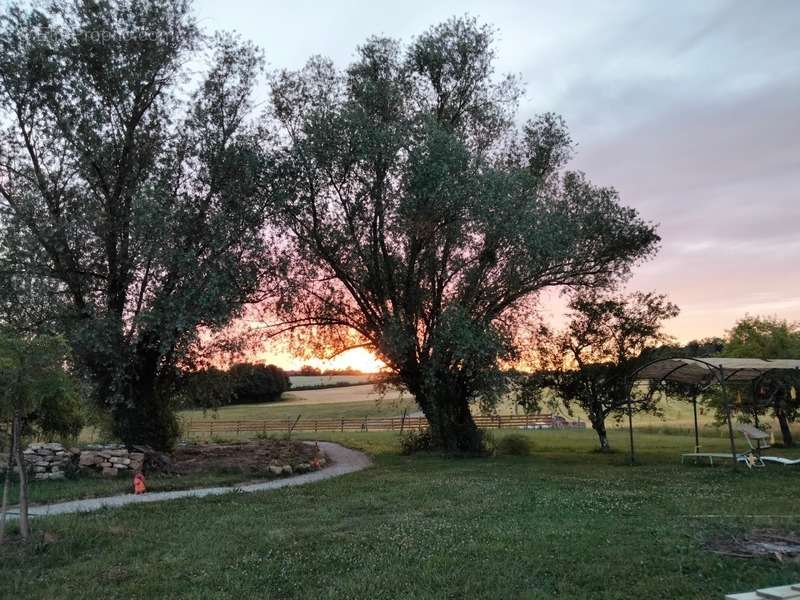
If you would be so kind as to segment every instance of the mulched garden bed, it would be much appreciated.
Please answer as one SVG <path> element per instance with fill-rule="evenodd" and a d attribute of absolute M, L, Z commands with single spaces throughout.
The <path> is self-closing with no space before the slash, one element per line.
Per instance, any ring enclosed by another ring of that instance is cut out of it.
<path fill-rule="evenodd" d="M 328 461 L 324 454 L 316 445 L 288 440 L 260 440 L 251 442 L 217 444 L 219 443 L 199 443 L 179 447 L 171 456 L 171 471 L 180 474 L 200 473 L 212 471 L 240 472 L 244 474 L 278 476 L 317 470 L 325 466 Z"/>
<path fill-rule="evenodd" d="M 758 529 L 745 533 L 717 538 L 710 541 L 706 548 L 718 554 L 740 558 L 755 558 L 760 557 L 769 558 L 782 562 L 787 560 L 800 561 L 800 533 L 783 531 L 771 529 Z"/>

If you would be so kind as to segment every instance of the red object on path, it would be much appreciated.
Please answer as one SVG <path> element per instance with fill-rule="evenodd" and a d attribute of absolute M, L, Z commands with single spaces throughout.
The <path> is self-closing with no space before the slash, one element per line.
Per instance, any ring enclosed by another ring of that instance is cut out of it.
<path fill-rule="evenodd" d="M 142 494 L 146 492 L 145 480 L 142 473 L 136 473 L 133 481 L 135 494 Z"/>

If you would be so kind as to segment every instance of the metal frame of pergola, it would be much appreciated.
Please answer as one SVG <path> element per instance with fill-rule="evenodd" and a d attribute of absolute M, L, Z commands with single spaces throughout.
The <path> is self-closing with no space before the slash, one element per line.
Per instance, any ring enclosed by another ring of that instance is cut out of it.
<path fill-rule="evenodd" d="M 738 462 L 732 420 L 732 411 L 727 395 L 726 384 L 733 382 L 750 382 L 755 385 L 759 379 L 772 372 L 786 370 L 800 370 L 800 360 L 786 359 L 717 358 L 713 357 L 694 358 L 684 357 L 673 357 L 654 360 L 638 368 L 629 376 L 627 384 L 628 423 L 630 443 L 630 460 L 632 465 L 635 461 L 635 457 L 632 414 L 632 390 L 637 381 L 647 380 L 656 381 L 656 388 L 666 381 L 672 381 L 705 385 L 704 389 L 715 384 L 720 384 L 726 415 L 733 468 L 736 469 Z M 699 445 L 699 432 L 697 416 L 697 397 L 693 401 L 696 452 Z"/>

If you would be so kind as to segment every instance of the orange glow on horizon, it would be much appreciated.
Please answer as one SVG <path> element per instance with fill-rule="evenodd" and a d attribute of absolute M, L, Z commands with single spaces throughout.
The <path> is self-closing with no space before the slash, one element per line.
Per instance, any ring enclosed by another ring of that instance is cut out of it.
<path fill-rule="evenodd" d="M 369 351 L 363 348 L 356 348 L 347 351 L 336 357 L 328 360 L 317 358 L 298 358 L 287 352 L 271 352 L 254 354 L 249 360 L 274 364 L 286 370 L 296 370 L 305 365 L 310 365 L 322 369 L 341 369 L 350 368 L 359 370 L 365 373 L 375 373 L 380 371 L 386 366 Z"/>

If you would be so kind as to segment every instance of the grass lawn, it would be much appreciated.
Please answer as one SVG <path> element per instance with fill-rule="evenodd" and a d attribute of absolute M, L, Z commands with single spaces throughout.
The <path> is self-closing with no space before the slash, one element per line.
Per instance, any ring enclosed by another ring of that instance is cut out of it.
<path fill-rule="evenodd" d="M 0 549 L 0 596 L 18 598 L 152 597 L 377 598 L 721 598 L 724 593 L 800 581 L 800 564 L 759 559 L 744 560 L 714 555 L 702 548 L 709 537 L 765 526 L 800 530 L 796 491 L 800 488 L 800 469 L 777 467 L 734 473 L 727 467 L 680 466 L 678 454 L 693 445 L 688 436 L 638 435 L 642 465 L 626 467 L 624 453 L 602 455 L 592 452 L 595 442 L 593 432 L 526 432 L 534 451 L 530 456 L 456 460 L 432 455 L 398 456 L 396 435 L 388 433 L 329 434 L 329 438 L 373 453 L 376 465 L 366 471 L 316 484 L 266 493 L 183 500 L 34 521 L 39 541 L 26 547 L 13 545 Z M 724 439 L 707 439 L 707 448 L 725 450 Z M 626 439 L 621 432 L 612 432 L 612 444 L 623 448 Z"/>
<path fill-rule="evenodd" d="M 112 479 L 95 476 L 83 476 L 75 479 L 49 480 L 42 481 L 34 480 L 29 482 L 29 497 L 31 504 L 44 504 L 61 501 L 133 493 L 132 474 L 128 476 L 120 476 Z M 148 475 L 146 481 L 148 491 L 156 492 L 205 487 L 229 485 L 260 478 L 238 472 L 217 471 L 203 474 L 169 475 Z M 15 504 L 18 500 L 18 485 L 13 479 L 10 494 L 10 503 Z M 4 481 L 0 476 L 0 485 Z"/>

